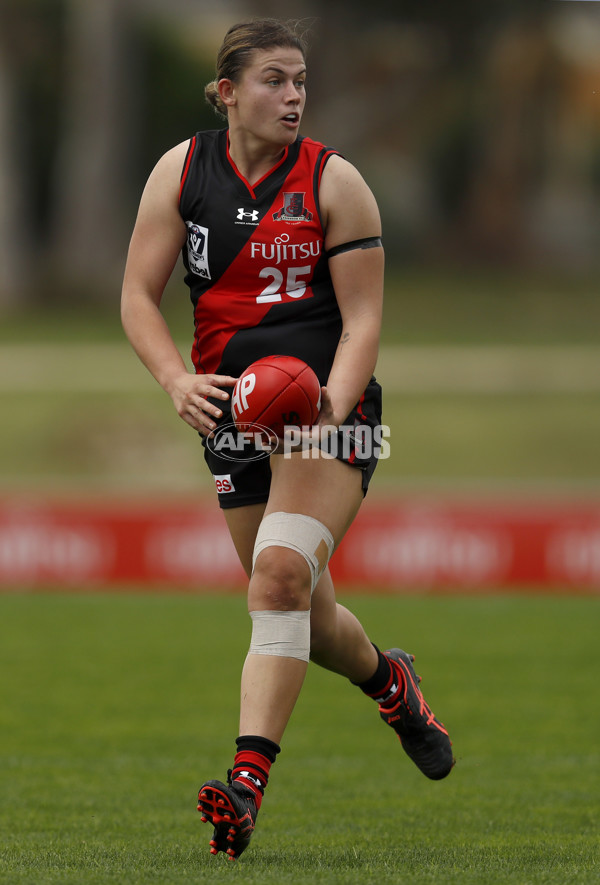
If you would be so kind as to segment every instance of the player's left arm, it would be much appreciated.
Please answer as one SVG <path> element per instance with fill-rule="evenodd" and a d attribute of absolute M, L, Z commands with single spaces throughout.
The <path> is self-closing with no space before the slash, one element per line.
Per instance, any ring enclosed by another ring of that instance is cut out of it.
<path fill-rule="evenodd" d="M 360 397 L 372 376 L 377 359 L 382 316 L 384 267 L 384 252 L 380 241 L 381 223 L 379 211 L 373 194 L 356 168 L 339 156 L 333 156 L 326 165 L 320 186 L 320 199 L 325 230 L 325 250 L 333 253 L 329 259 L 329 268 L 342 318 L 343 326 L 333 365 L 326 385 L 327 393 L 319 423 L 341 424 Z M 336 247 L 344 247 L 337 253 Z"/>

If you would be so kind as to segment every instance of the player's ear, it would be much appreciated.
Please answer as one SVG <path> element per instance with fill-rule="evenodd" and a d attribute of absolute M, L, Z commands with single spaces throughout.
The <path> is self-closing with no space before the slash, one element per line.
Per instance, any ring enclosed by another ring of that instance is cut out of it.
<path fill-rule="evenodd" d="M 235 95 L 235 85 L 231 79 L 223 78 L 218 81 L 217 86 L 221 100 L 226 107 L 233 107 L 237 102 Z"/>

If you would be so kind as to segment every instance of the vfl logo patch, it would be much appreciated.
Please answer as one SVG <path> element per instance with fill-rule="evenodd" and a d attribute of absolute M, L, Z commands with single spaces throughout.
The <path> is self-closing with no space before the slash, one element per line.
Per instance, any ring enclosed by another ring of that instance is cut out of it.
<path fill-rule="evenodd" d="M 291 223 L 298 223 L 302 221 L 311 221 L 313 216 L 311 212 L 303 206 L 304 192 L 284 192 L 284 203 L 283 207 L 273 214 L 273 220 L 278 221 L 285 221 Z"/>
<path fill-rule="evenodd" d="M 208 236 L 209 232 L 208 228 L 198 225 L 190 221 L 185 221 L 188 230 L 187 239 L 187 251 L 189 267 L 192 272 L 206 279 L 211 279 L 208 262 Z"/>

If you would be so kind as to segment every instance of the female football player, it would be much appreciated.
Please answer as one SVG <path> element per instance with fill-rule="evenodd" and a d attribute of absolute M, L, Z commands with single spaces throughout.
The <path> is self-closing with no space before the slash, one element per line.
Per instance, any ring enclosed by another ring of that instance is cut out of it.
<path fill-rule="evenodd" d="M 355 445 L 352 427 L 375 428 L 380 424 L 381 390 L 374 378 L 381 322 L 384 261 L 379 213 L 374 197 L 358 171 L 335 150 L 299 134 L 306 98 L 306 48 L 295 26 L 269 19 L 237 24 L 229 29 L 218 55 L 216 78 L 206 88 L 206 98 L 227 123 L 224 128 L 201 132 L 165 153 L 151 174 L 143 194 L 129 250 L 122 295 L 122 322 L 131 344 L 150 372 L 171 398 L 178 415 L 202 436 L 205 454 L 237 553 L 248 575 L 248 607 L 252 623 L 250 645 L 241 676 L 241 711 L 235 758 L 226 783 L 210 779 L 200 788 L 198 810 L 215 827 L 210 849 L 237 858 L 249 842 L 280 742 L 304 681 L 309 659 L 351 681 L 377 702 L 382 719 L 396 731 L 407 754 L 430 779 L 445 778 L 454 762 L 448 733 L 423 699 L 410 655 L 398 648 L 382 653 L 369 639 L 355 615 L 336 602 L 328 561 L 356 515 L 374 469 L 378 453 Z M 283 353 L 306 361 L 322 383 L 322 406 L 317 426 L 340 427 L 346 444 L 308 459 L 298 450 L 256 459 L 241 448 L 236 461 L 213 444 L 220 427 L 231 423 L 230 394 L 237 377 L 254 359 Z M 194 311 L 193 373 L 189 372 L 160 311 L 162 293 L 181 253 Z"/>

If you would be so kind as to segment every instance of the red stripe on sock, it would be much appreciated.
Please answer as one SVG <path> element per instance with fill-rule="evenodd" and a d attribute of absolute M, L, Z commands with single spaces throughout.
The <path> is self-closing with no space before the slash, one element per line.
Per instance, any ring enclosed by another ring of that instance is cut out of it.
<path fill-rule="evenodd" d="M 266 756 L 254 751 L 244 750 L 238 752 L 235 757 L 231 776 L 232 780 L 236 780 L 241 782 L 254 792 L 258 809 L 261 803 L 264 791 L 268 782 L 269 774 L 272 763 Z M 249 776 L 243 776 L 243 772 L 247 772 Z"/>

